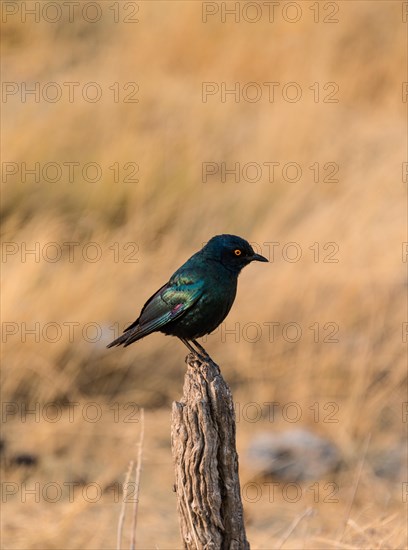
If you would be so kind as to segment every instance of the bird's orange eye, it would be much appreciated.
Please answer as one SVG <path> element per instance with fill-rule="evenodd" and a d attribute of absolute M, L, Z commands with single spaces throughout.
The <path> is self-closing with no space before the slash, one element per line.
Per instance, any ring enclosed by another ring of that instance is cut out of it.
<path fill-rule="evenodd" d="M 242 251 L 240 249 L 236 249 L 235 251 L 234 249 L 234 253 L 236 256 L 240 256 L 242 253 Z"/>

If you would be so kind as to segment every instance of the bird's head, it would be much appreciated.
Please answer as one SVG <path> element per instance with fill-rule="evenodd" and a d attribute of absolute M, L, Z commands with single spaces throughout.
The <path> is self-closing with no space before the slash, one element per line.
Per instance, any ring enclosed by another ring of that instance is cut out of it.
<path fill-rule="evenodd" d="M 215 236 L 206 244 L 202 250 L 202 254 L 206 257 L 220 262 L 229 270 L 237 274 L 247 265 L 253 261 L 269 262 L 266 258 L 255 252 L 250 244 L 246 240 L 234 235 L 223 234 Z"/>

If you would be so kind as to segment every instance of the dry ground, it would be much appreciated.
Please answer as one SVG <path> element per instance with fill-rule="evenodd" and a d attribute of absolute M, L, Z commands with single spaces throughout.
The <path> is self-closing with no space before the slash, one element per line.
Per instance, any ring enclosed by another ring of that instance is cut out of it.
<path fill-rule="evenodd" d="M 3 25 L 2 77 L 10 84 L 2 105 L 3 270 L 2 425 L 2 544 L 6 549 L 114 549 L 121 498 L 119 490 L 130 459 L 135 459 L 141 407 L 145 408 L 145 445 L 137 533 L 138 548 L 179 548 L 169 436 L 171 402 L 181 395 L 185 351 L 178 341 L 156 334 L 126 350 L 105 350 L 105 345 L 137 314 L 145 299 L 191 254 L 215 233 L 236 233 L 253 242 L 272 263 L 251 265 L 242 273 L 237 301 L 223 328 L 207 338 L 206 346 L 232 387 L 239 414 L 237 432 L 243 487 L 261 492 L 244 494 L 248 536 L 253 548 L 406 548 L 406 420 L 406 346 L 401 328 L 406 315 L 406 269 L 402 258 L 406 213 L 405 186 L 401 173 L 406 141 L 406 107 L 401 98 L 401 82 L 406 79 L 406 35 L 402 2 L 360 1 L 320 2 L 318 23 L 316 3 L 298 2 L 299 16 L 285 2 L 278 4 L 273 22 L 262 2 L 259 21 L 250 23 L 256 8 L 240 3 L 240 21 L 222 20 L 220 11 L 203 22 L 203 10 L 222 8 L 222 3 L 138 1 L 138 23 L 122 22 L 136 3 L 100 2 L 101 20 L 89 24 L 78 11 L 71 23 L 65 10 L 62 20 L 51 24 L 52 11 L 22 20 L 23 2 Z M 252 435 L 263 430 L 308 428 L 334 442 L 342 454 L 340 470 L 301 486 L 301 497 L 295 500 L 281 481 L 272 497 L 265 482 L 257 480 L 245 453 Z M 203 162 L 240 166 L 241 173 L 222 182 L 219 172 L 203 181 Z M 215 88 L 239 86 L 241 96 L 202 95 L 203 82 Z M 81 96 L 88 82 L 96 82 L 103 94 L 99 101 L 89 102 Z M 81 171 L 90 161 L 98 164 L 102 175 L 92 183 Z M 23 178 L 24 164 L 29 168 L 40 162 L 38 182 L 31 174 Z M 38 101 L 23 93 L 23 85 L 40 87 Z M 68 82 L 78 82 L 72 103 L 68 98 Z M 79 163 L 72 182 L 66 164 Z M 303 172 L 297 180 L 289 163 L 297 163 Z M 280 402 L 272 418 L 265 403 Z M 63 91 L 59 101 L 49 101 L 55 88 Z M 274 101 L 265 82 L 276 82 Z M 273 179 L 267 170 L 271 162 L 278 162 Z M 332 166 L 339 168 L 332 181 L 326 181 Z M 62 173 L 60 181 L 51 181 L 58 168 Z M 337 490 L 333 503 L 328 493 L 331 486 Z M 300 411 L 300 416 L 288 418 L 287 411 Z M 24 246 L 37 252 L 26 256 Z M 24 406 L 37 411 L 27 415 Z"/>

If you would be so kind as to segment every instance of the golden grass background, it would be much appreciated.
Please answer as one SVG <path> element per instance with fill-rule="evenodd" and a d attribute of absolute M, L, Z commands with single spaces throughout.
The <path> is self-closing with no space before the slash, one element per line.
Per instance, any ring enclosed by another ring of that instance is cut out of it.
<path fill-rule="evenodd" d="M 244 455 L 251 436 L 260 430 L 310 429 L 336 443 L 344 459 L 341 471 L 318 483 L 335 482 L 339 485 L 338 503 L 315 502 L 306 484 L 300 502 L 290 503 L 278 497 L 271 503 L 265 492 L 257 503 L 244 502 L 249 539 L 253 548 L 274 548 L 309 505 L 315 514 L 301 521 L 284 543 L 282 548 L 404 548 L 407 537 L 403 496 L 404 443 L 407 429 L 401 414 L 406 396 L 406 361 L 400 327 L 406 315 L 405 270 L 401 257 L 406 211 L 401 170 L 406 132 L 401 86 L 406 66 L 406 33 L 399 2 L 339 2 L 338 23 L 314 23 L 310 2 L 301 2 L 302 16 L 296 24 L 285 21 L 279 6 L 272 24 L 265 11 L 259 23 L 221 21 L 218 14 L 203 24 L 201 2 L 139 2 L 138 24 L 115 23 L 106 2 L 99 2 L 104 16 L 93 25 L 76 16 L 74 23 L 21 22 L 18 13 L 3 24 L 3 81 L 20 83 L 98 82 L 104 91 L 101 101 L 91 104 L 77 96 L 74 102 L 21 101 L 21 95 L 9 96 L 2 109 L 3 163 L 99 162 L 104 176 L 92 184 L 79 175 L 74 182 L 21 181 L 20 173 L 2 181 L 3 242 L 16 244 L 18 252 L 3 258 L 3 323 L 16 327 L 16 334 L 2 337 L 2 401 L 16 403 L 18 414 L 6 416 L 1 432 L 4 443 L 3 481 L 16 484 L 19 493 L 3 502 L 3 548 L 114 548 L 120 506 L 109 487 L 122 483 L 129 459 L 134 459 L 140 424 L 125 422 L 129 402 L 145 408 L 145 445 L 137 533 L 139 548 L 175 548 L 180 547 L 169 439 L 171 402 L 181 396 L 185 351 L 181 343 L 157 333 L 125 350 L 105 350 L 105 345 L 115 336 L 111 325 L 134 320 L 144 302 L 178 266 L 214 234 L 235 233 L 257 244 L 261 253 L 269 254 L 268 242 L 298 243 L 304 255 L 297 263 L 283 260 L 279 247 L 271 264 L 253 264 L 241 274 L 237 300 L 224 328 L 239 328 L 241 337 L 209 335 L 205 347 L 220 365 L 238 403 L 297 402 L 304 415 L 294 426 L 279 416 L 271 423 L 266 416 L 254 424 L 241 418 L 237 430 L 243 485 L 254 477 Z M 264 170 L 260 182 L 202 180 L 202 162 L 261 163 L 275 161 L 300 163 L 304 172 L 300 182 L 286 182 L 278 170 L 272 183 Z M 202 82 L 258 83 L 264 91 L 260 102 L 221 101 L 219 95 L 202 102 Z M 66 493 L 55 503 L 22 496 L 23 488 L 50 483 L 80 483 L 72 503 Z M 79 242 L 71 263 L 66 252 L 58 263 L 21 257 L 21 247 L 34 248 L 36 241 L 43 252 L 48 243 Z M 288 103 L 279 92 L 271 104 L 262 82 L 298 82 L 304 94 L 298 103 Z M 264 322 L 297 323 L 303 328 L 299 342 L 287 342 L 280 332 L 271 343 Z M 339 183 L 314 182 L 309 166 L 316 162 L 339 164 Z M 138 82 L 138 103 L 112 102 L 112 83 Z M 109 165 L 137 162 L 139 183 L 114 182 Z M 336 82 L 339 103 L 313 102 L 312 83 Z M 310 245 L 337 242 L 339 263 L 314 262 Z M 310 405 L 337 402 L 339 423 L 314 422 Z M 338 343 L 314 342 L 310 325 L 338 324 Z M 41 329 L 52 321 L 63 331 L 57 342 L 22 334 L 38 322 Z M 396 473 L 385 479 L 375 474 L 375 456 L 396 458 Z M 16 468 L 10 464 L 17 453 L 32 453 L 39 458 L 35 468 Z M 95 482 L 106 491 L 94 504 L 81 497 L 81 487 Z M 94 263 L 82 259 L 81 251 L 88 242 L 98 243 L 102 258 Z M 93 344 L 80 333 L 87 323 L 97 323 L 103 336 Z M 93 401 L 104 414 L 94 423 L 83 419 L 82 412 Z M 64 413 L 58 422 L 49 422 L 43 408 L 55 401 Z M 249 322 L 263 328 L 258 341 L 251 343 L 242 333 Z M 137 263 L 124 263 L 126 242 L 137 244 Z M 356 474 L 368 434 L 372 434 L 355 496 Z M 23 406 L 39 407 L 39 421 L 32 415 L 22 423 Z M 67 402 L 79 402 L 71 423 Z M 112 243 L 119 243 L 120 261 L 114 262 Z M 66 323 L 78 323 L 71 339 Z"/>

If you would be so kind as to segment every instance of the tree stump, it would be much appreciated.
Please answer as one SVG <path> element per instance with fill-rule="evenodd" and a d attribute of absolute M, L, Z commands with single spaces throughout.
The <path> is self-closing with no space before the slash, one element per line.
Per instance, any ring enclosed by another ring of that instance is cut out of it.
<path fill-rule="evenodd" d="M 174 402 L 172 410 L 172 450 L 175 466 L 175 474 L 181 534 L 185 549 L 192 550 L 226 549 L 231 550 L 249 550 L 250 546 L 246 538 L 238 472 L 238 458 L 235 439 L 236 430 L 235 415 L 231 391 L 221 375 L 219 367 L 211 360 L 201 361 L 194 354 L 189 354 L 186 359 L 188 367 L 184 383 L 183 396 L 180 402 Z"/>

